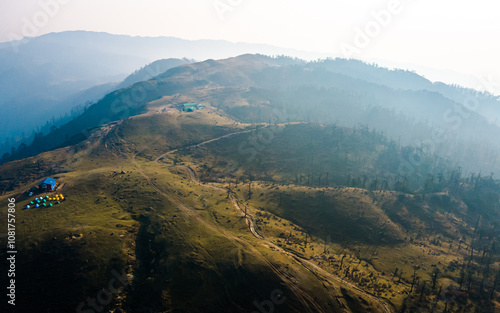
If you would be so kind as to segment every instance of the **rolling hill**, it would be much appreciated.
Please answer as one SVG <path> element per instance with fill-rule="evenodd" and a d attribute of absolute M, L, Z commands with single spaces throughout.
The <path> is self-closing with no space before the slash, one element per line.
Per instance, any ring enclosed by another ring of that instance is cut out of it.
<path fill-rule="evenodd" d="M 222 58 L 245 53 L 266 53 L 271 55 L 288 54 L 307 56 L 306 53 L 265 45 L 234 43 L 223 41 L 198 40 L 192 41 L 169 37 L 136 37 L 84 31 L 66 31 L 0 44 L 0 108 L 3 113 L 0 120 L 5 129 L 0 135 L 0 155 L 18 146 L 22 140 L 28 139 L 32 141 L 34 131 L 48 133 L 50 126 L 64 124 L 68 120 L 54 121 L 70 113 L 74 109 L 87 103 L 99 100 L 108 93 L 120 88 L 128 87 L 128 82 L 119 83 L 126 79 L 131 83 L 148 79 L 168 69 L 167 62 L 171 67 L 186 63 L 172 60 L 155 63 L 152 72 L 134 79 L 126 77 L 138 69 L 148 70 L 152 68 L 151 63 L 165 58 L 192 59 Z M 52 121 L 49 127 L 43 128 L 48 121 Z M 96 86 L 100 86 L 100 92 L 96 94 Z"/>
<path fill-rule="evenodd" d="M 426 151 L 420 143 L 432 137 L 443 113 L 464 106 L 436 91 L 401 89 L 329 70 L 329 63 L 259 55 L 244 55 L 233 58 L 180 65 L 150 79 L 110 93 L 70 122 L 41 137 L 23 151 L 26 157 L 0 165 L 0 205 L 6 207 L 9 198 L 16 198 L 17 242 L 19 253 L 19 310 L 60 312 L 94 310 L 93 306 L 112 312 L 404 312 L 497 312 L 500 308 L 500 255 L 498 251 L 500 216 L 500 182 L 491 175 L 473 173 L 475 168 L 490 168 L 496 165 L 489 156 L 497 129 L 478 112 L 466 111 L 469 115 L 458 129 L 443 129 L 448 138 L 436 143 L 435 151 Z M 55 177 L 66 200 L 51 207 L 22 210 L 32 199 L 25 192 L 47 176 Z M 477 148 L 470 141 L 480 133 L 490 150 L 477 150 L 473 155 L 457 153 Z M 183 113 L 183 104 L 190 102 L 203 103 L 206 108 Z"/>
<path fill-rule="evenodd" d="M 324 278 L 312 273 L 298 260 L 281 250 L 267 247 L 267 241 L 263 241 L 248 231 L 244 216 L 231 204 L 222 188 L 195 184 L 187 178 L 181 168 L 169 167 L 141 158 L 134 142 L 138 135 L 147 140 L 149 135 L 129 126 L 116 125 L 103 129 L 81 145 L 49 152 L 37 157 L 38 162 L 51 169 L 59 168 L 57 176 L 67 200 L 52 210 L 41 211 L 19 210 L 18 218 L 25 227 L 19 231 L 20 247 L 23 253 L 19 267 L 25 269 L 18 281 L 26 300 L 21 309 L 48 307 L 55 312 L 66 312 L 79 306 L 86 298 L 98 293 L 101 286 L 111 279 L 115 272 L 127 274 L 126 286 L 108 305 L 110 310 L 138 312 L 167 310 L 197 312 L 248 311 L 270 303 L 285 311 L 324 312 L 335 310 L 373 311 L 390 306 L 346 283 L 331 282 L 331 287 L 324 289 Z M 162 117 L 148 116 L 146 122 L 182 133 L 188 132 L 200 142 L 245 129 L 245 125 L 235 126 L 233 121 L 212 113 L 193 116 L 168 113 Z M 26 160 L 7 164 L 2 167 L 3 176 L 22 172 L 17 181 L 21 190 L 37 181 L 30 168 L 31 158 Z M 189 138 L 171 136 L 163 148 L 172 148 L 191 143 Z M 37 286 L 52 276 L 50 288 L 41 291 Z M 52 298 L 56 293 L 67 300 L 46 303 L 46 297 Z M 20 197 L 19 206 L 28 201 Z M 37 171 L 41 176 L 52 172 Z M 215 120 L 218 126 L 212 126 Z"/>
<path fill-rule="evenodd" d="M 441 179 L 433 178 L 421 193 L 394 191 L 399 187 L 372 184 L 377 171 L 398 171 L 381 163 L 373 154 L 396 159 L 404 149 L 392 149 L 390 141 L 365 131 L 346 128 L 328 130 L 316 123 L 251 124 L 235 121 L 213 107 L 191 113 L 180 113 L 173 103 L 159 105 L 158 101 L 147 104 L 147 112 L 96 129 L 81 143 L 1 166 L 0 173 L 8 191 L 0 199 L 2 204 L 10 197 L 16 197 L 19 209 L 30 201 L 23 192 L 47 175 L 55 176 L 67 200 L 51 208 L 21 210 L 17 212 L 19 248 L 22 253 L 18 285 L 23 291 L 22 309 L 49 308 L 54 312 L 91 308 L 88 299 L 98 299 L 99 292 L 119 273 L 123 278 L 123 288 L 101 303 L 110 312 L 156 312 L 173 311 L 204 312 L 244 312 L 272 307 L 284 312 L 392 312 L 433 306 L 437 309 L 462 307 L 477 308 L 484 312 L 495 312 L 495 301 L 482 301 L 485 296 L 497 299 L 495 274 L 499 265 L 498 253 L 493 248 L 497 239 L 498 203 L 489 209 L 478 212 L 468 194 L 484 199 L 485 194 L 500 194 L 499 184 L 486 178 L 466 178 L 457 187 L 451 168 Z M 258 150 L 255 161 L 239 148 L 267 128 L 273 129 L 274 139 Z M 327 178 L 305 178 L 312 149 L 315 156 L 314 164 L 322 164 L 325 171 L 333 166 Z M 353 179 L 347 184 L 341 183 L 348 171 Z M 58 295 L 67 300 L 46 302 Z M 339 152 L 323 151 L 321 147 L 339 149 Z M 47 279 L 51 288 L 39 288 Z M 362 182 L 361 175 L 367 175 L 370 183 Z"/>
<path fill-rule="evenodd" d="M 257 123 L 292 121 L 300 122 L 304 121 L 350 127 L 365 127 L 382 133 L 390 139 L 417 148 L 417 152 L 405 157 L 405 162 L 410 164 L 410 171 L 419 166 L 420 153 L 435 157 L 436 161 L 442 158 L 462 167 L 468 172 L 499 173 L 497 137 L 500 129 L 495 123 L 491 123 L 479 112 L 466 104 L 455 101 L 436 91 L 425 89 L 416 89 L 416 84 L 408 83 L 406 90 L 389 83 L 384 86 L 383 81 L 404 81 L 398 77 L 407 75 L 410 81 L 426 82 L 423 78 L 419 80 L 411 73 L 383 70 L 372 66 L 372 78 L 361 79 L 354 69 L 350 77 L 340 72 L 346 72 L 346 60 L 307 62 L 297 59 L 282 57 L 273 58 L 261 55 L 244 55 L 239 57 L 217 61 L 213 60 L 183 65 L 169 70 L 148 81 L 136 83 L 132 86 L 110 93 L 74 120 L 45 136 L 37 138 L 32 145 L 16 152 L 10 159 L 31 155 L 80 140 L 88 133 L 87 129 L 99 126 L 104 123 L 123 119 L 146 110 L 145 103 L 182 94 L 183 98 L 175 103 L 186 101 L 207 102 L 239 121 Z M 358 61 L 349 61 L 355 69 Z M 380 77 L 380 83 L 375 83 L 373 77 Z"/>

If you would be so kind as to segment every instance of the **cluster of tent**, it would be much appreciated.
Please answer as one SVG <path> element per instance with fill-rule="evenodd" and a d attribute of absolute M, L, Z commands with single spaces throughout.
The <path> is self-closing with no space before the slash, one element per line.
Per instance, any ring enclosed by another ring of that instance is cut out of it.
<path fill-rule="evenodd" d="M 51 207 L 55 204 L 59 204 L 62 202 L 61 201 L 65 200 L 64 196 L 61 194 L 50 197 L 48 196 L 36 198 L 28 204 L 26 205 L 26 209 L 34 208 L 47 207 Z M 54 204 L 49 202 L 50 201 L 56 201 Z"/>

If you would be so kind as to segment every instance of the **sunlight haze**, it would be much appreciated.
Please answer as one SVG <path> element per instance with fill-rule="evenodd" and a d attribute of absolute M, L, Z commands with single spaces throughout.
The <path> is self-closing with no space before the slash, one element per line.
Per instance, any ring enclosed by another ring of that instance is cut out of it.
<path fill-rule="evenodd" d="M 472 3 L 461 1 L 408 1 L 317 1 L 279 0 L 275 1 L 213 0 L 169 1 L 150 0 L 145 2 L 133 1 L 60 0 L 23 1 L 5 0 L 0 3 L 1 30 L 0 43 L 28 35 L 37 36 L 47 33 L 71 30 L 85 30 L 137 36 L 169 36 L 187 39 L 220 39 L 235 42 L 262 43 L 305 51 L 326 53 L 334 57 L 349 57 L 375 62 L 383 66 L 407 68 L 418 72 L 432 80 L 441 80 L 484 90 L 492 89 L 500 71 L 500 63 L 496 60 L 500 52 L 500 44 L 495 40 L 500 30 L 500 25 L 497 21 L 498 3 L 484 0 Z M 352 54 L 346 54 L 341 47 L 348 45 L 354 47 L 359 30 L 365 33 L 371 24 L 373 33 L 366 45 Z M 41 18 L 40 26 L 33 31 L 26 27 L 26 21 L 34 21 L 44 6 L 51 8 L 54 3 L 60 4 L 55 13 L 46 21 Z M 379 25 L 380 29 L 373 25 L 382 10 L 387 11 L 390 6 L 396 6 L 398 14 L 392 14 Z M 478 76 L 492 82 L 490 88 L 480 84 Z M 491 91 L 498 94 L 498 87 Z"/>

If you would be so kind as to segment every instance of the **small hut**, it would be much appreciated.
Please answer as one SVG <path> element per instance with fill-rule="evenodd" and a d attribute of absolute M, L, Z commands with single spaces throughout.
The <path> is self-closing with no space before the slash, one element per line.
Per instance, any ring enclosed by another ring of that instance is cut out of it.
<path fill-rule="evenodd" d="M 45 178 L 38 186 L 38 188 L 42 191 L 52 191 L 55 189 L 56 185 L 56 180 L 52 178 Z"/>

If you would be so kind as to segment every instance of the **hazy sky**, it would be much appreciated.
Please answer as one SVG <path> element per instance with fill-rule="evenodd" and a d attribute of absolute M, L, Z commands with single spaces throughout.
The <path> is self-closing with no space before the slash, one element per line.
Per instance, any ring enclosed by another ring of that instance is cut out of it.
<path fill-rule="evenodd" d="M 490 87 L 500 89 L 494 81 L 500 80 L 500 40 L 500 3 L 490 0 L 465 1 L 461 0 L 399 0 L 340 0 L 334 1 L 312 0 L 308 1 L 288 0 L 149 0 L 143 1 L 121 0 L 0 0 L 0 42 L 21 37 L 68 30 L 87 30 L 143 36 L 172 36 L 187 39 L 223 39 L 236 42 L 266 43 L 278 46 L 318 52 L 327 52 L 335 56 L 347 56 L 367 60 L 375 60 L 385 65 L 412 68 L 432 79 L 442 79 L 449 82 L 454 81 L 483 89 L 475 79 L 466 82 L 463 77 L 452 72 L 463 73 L 481 77 L 486 80 L 493 80 Z"/>

